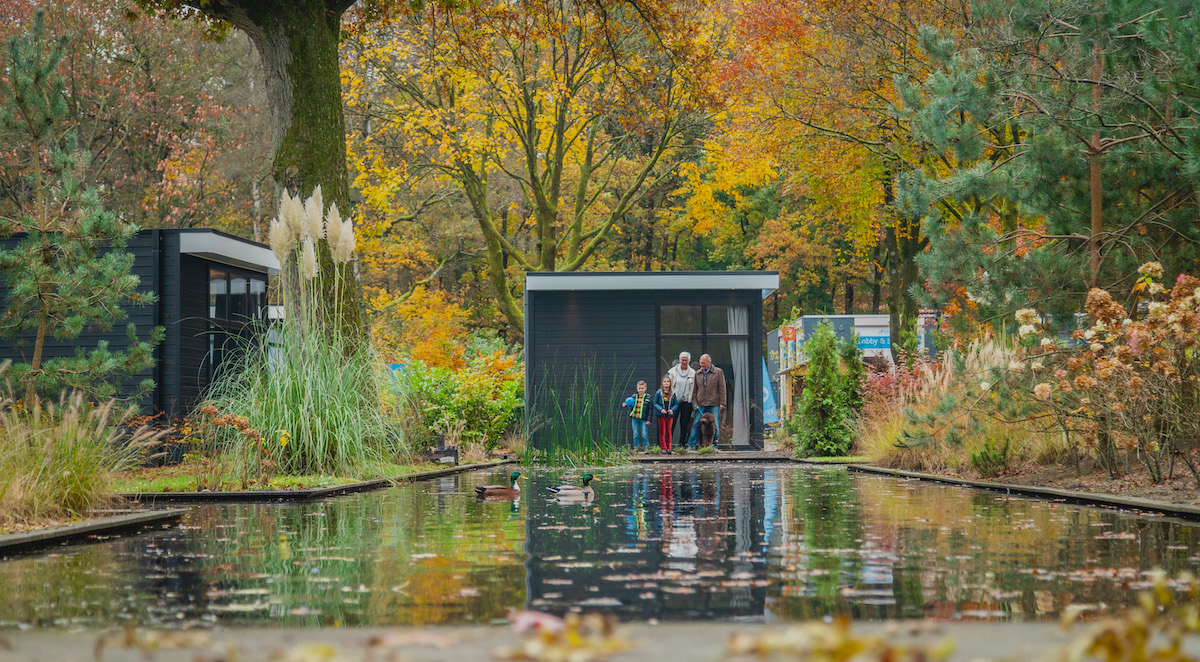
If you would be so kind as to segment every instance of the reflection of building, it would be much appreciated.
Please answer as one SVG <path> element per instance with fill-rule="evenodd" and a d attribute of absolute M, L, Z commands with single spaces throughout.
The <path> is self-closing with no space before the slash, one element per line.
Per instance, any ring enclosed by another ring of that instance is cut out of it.
<path fill-rule="evenodd" d="M 779 286 L 776 272 L 615 272 L 611 273 L 529 273 L 526 279 L 526 416 L 546 424 L 536 426 L 531 443 L 540 448 L 567 441 L 573 421 L 586 416 L 578 408 L 589 407 L 589 417 L 612 427 L 611 436 L 622 441 L 631 436 L 620 415 L 620 402 L 635 389 L 636 381 L 645 380 L 651 394 L 659 387 L 657 383 L 683 350 L 691 353 L 694 366 L 702 353 L 708 353 L 727 378 L 727 415 L 722 419 L 723 438 L 742 448 L 762 448 L 762 296 Z"/>
<path fill-rule="evenodd" d="M 266 318 L 268 274 L 278 269 L 278 262 L 267 246 L 208 229 L 160 229 L 139 231 L 128 243 L 126 250 L 134 256 L 133 273 L 140 277 L 139 291 L 158 295 L 154 304 L 125 307 L 129 318 L 105 333 L 89 328 L 75 341 L 59 341 L 47 337 L 45 358 L 73 356 L 77 347 L 89 350 L 104 339 L 114 351 L 122 351 L 129 346 L 125 323 L 135 324 L 138 336 L 145 339 L 154 327 L 163 326 L 166 333 L 163 343 L 155 349 L 155 365 L 127 382 L 126 394 L 144 379 L 153 379 L 156 388 L 138 402 L 146 412 L 166 412 L 168 416 L 184 415 L 228 358 L 230 352 L 251 325 Z M 18 339 L 0 341 L 0 358 L 25 363 L 32 350 Z M 18 236 L 3 241 L 7 245 L 22 239 Z"/>
<path fill-rule="evenodd" d="M 770 581 L 767 576 L 767 526 L 779 527 L 778 485 L 771 486 L 769 498 L 766 485 L 777 482 L 763 467 L 676 468 L 639 468 L 631 480 L 617 487 L 617 494 L 607 493 L 604 500 L 618 505 L 608 508 L 579 508 L 572 510 L 531 498 L 527 520 L 527 608 L 562 613 L 574 607 L 611 610 L 622 619 L 763 618 Z M 772 501 L 769 515 L 764 506 L 768 498 Z"/>

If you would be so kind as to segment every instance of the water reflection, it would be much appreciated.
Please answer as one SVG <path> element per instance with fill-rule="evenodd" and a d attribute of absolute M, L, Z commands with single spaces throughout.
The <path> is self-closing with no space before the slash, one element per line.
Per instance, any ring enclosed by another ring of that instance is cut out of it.
<path fill-rule="evenodd" d="M 188 515 L 179 529 L 0 561 L 0 582 L 8 599 L 0 603 L 0 627 L 104 626 L 126 622 L 203 627 L 215 624 L 348 625 L 488 622 L 522 606 L 559 612 L 578 607 L 611 610 L 624 619 L 802 619 L 841 613 L 858 618 L 928 617 L 1000 620 L 1052 619 L 1067 605 L 1104 603 L 1114 608 L 1131 604 L 1147 569 L 1159 565 L 1175 573 L 1200 563 L 1196 526 L 1159 518 L 1019 499 L 936 485 L 796 466 L 678 465 L 600 470 L 592 502 L 557 503 L 545 487 L 578 481 L 576 473 L 557 471 L 532 472 L 519 502 L 478 502 L 472 487 L 496 481 L 497 476 L 467 474 L 312 504 L 205 506 Z"/>

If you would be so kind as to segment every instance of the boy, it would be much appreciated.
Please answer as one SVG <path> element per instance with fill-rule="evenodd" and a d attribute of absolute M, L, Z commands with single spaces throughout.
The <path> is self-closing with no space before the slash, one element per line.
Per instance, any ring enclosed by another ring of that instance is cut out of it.
<path fill-rule="evenodd" d="M 647 392 L 647 385 L 645 381 L 639 380 L 636 386 L 637 393 L 625 400 L 622 407 L 631 409 L 630 415 L 633 432 L 633 448 L 639 452 L 645 452 L 648 444 L 648 423 L 652 408 L 651 397 Z"/>

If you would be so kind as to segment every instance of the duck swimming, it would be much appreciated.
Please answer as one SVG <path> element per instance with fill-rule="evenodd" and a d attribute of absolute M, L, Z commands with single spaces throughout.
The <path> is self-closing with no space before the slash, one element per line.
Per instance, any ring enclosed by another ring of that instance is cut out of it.
<path fill-rule="evenodd" d="M 523 476 L 519 471 L 514 471 L 510 476 L 510 486 L 494 485 L 476 486 L 474 489 L 477 496 L 483 498 L 495 498 L 512 499 L 520 496 L 520 488 L 516 481 Z"/>
<path fill-rule="evenodd" d="M 590 473 L 585 473 L 582 477 L 582 486 L 568 485 L 566 484 L 555 487 L 548 487 L 548 490 L 559 498 L 574 498 L 591 499 L 594 495 L 594 489 L 589 485 L 593 480 L 601 482 Z"/>

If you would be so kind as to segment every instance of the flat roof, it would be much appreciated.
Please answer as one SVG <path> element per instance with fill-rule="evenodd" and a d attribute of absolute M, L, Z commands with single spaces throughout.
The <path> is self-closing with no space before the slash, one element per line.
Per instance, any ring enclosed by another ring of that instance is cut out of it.
<path fill-rule="evenodd" d="M 217 230 L 197 228 L 178 229 L 180 237 L 180 252 L 224 264 L 270 273 L 278 273 L 279 263 L 272 250 L 267 245 L 238 237 Z"/>
<path fill-rule="evenodd" d="M 779 274 L 774 271 L 628 271 L 624 272 L 530 272 L 526 274 L 525 291 L 606 290 L 761 290 L 764 296 L 779 288 Z"/>

